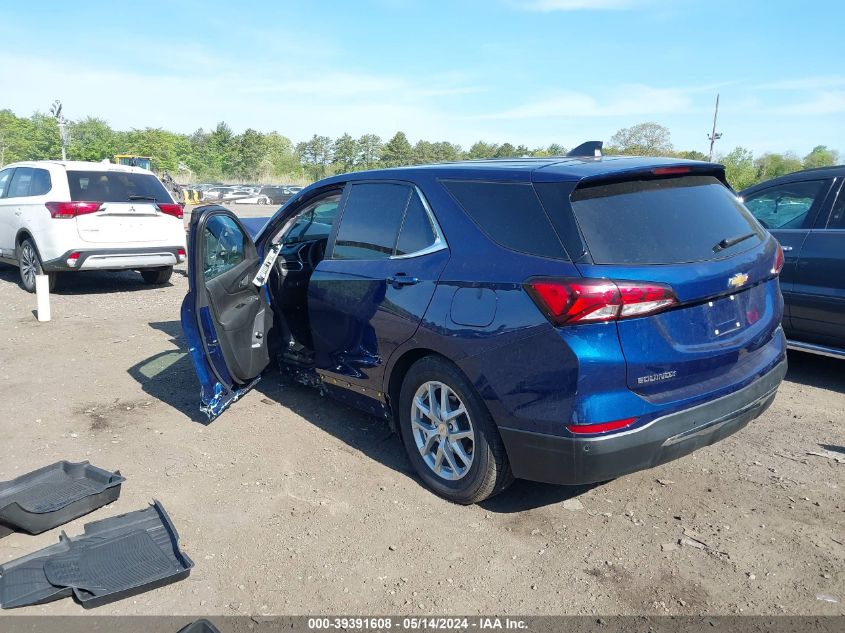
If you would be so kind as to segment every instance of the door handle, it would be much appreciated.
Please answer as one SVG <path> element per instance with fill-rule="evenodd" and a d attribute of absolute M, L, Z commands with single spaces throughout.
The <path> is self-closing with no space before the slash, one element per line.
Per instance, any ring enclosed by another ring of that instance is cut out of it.
<path fill-rule="evenodd" d="M 413 285 L 419 283 L 419 279 L 416 277 L 410 277 L 403 273 L 398 273 L 394 276 L 388 277 L 386 281 L 390 284 L 395 288 L 398 289 L 404 286 Z"/>

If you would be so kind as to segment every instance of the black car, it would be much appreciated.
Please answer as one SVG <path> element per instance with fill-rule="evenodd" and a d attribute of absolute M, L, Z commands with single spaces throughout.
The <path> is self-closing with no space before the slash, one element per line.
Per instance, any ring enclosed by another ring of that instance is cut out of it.
<path fill-rule="evenodd" d="M 272 204 L 283 204 L 289 200 L 294 194 L 285 187 L 281 186 L 265 186 L 260 189 L 259 195 L 264 195 L 268 197 Z"/>
<path fill-rule="evenodd" d="M 755 185 L 739 192 L 747 207 L 762 225 L 778 239 L 784 249 L 785 261 L 780 280 L 785 302 L 783 325 L 791 348 L 845 358 L 845 185 L 845 165 L 801 171 Z"/>

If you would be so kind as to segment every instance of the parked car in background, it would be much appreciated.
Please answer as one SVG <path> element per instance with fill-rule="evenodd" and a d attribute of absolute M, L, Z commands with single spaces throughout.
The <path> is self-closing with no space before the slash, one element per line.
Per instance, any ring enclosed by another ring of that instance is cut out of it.
<path fill-rule="evenodd" d="M 311 185 L 269 220 L 243 221 L 221 205 L 209 205 L 192 214 L 189 236 L 189 291 L 182 305 L 182 323 L 201 385 L 201 408 L 212 419 L 249 390 L 268 366 L 280 366 L 301 383 L 317 386 L 347 403 L 387 419 L 399 433 L 414 469 L 427 487 L 457 503 L 476 503 L 508 486 L 513 477 L 564 484 L 600 482 L 672 460 L 731 435 L 760 415 L 771 403 L 786 370 L 779 273 L 783 256 L 777 241 L 760 226 L 726 185 L 723 167 L 714 164 L 659 158 L 595 157 L 592 143 L 567 158 L 495 160 L 379 170 L 334 176 Z"/>
<path fill-rule="evenodd" d="M 268 196 L 250 191 L 244 192 L 235 192 L 228 200 L 237 204 L 245 204 L 264 205 L 271 204 L 271 200 Z"/>
<path fill-rule="evenodd" d="M 217 200 L 221 199 L 232 192 L 234 189 L 228 186 L 216 186 L 205 189 L 203 192 L 203 200 Z"/>
<path fill-rule="evenodd" d="M 102 163 L 69 161 L 36 161 L 11 164 L 0 170 L 0 260 L 19 266 L 23 287 L 33 293 L 37 274 L 48 274 L 51 289 L 55 287 L 57 272 L 69 271 L 134 269 L 139 271 L 146 283 L 165 284 L 170 278 L 173 265 L 185 260 L 185 235 L 182 205 L 176 204 L 156 175 L 141 168 Z"/>
<path fill-rule="evenodd" d="M 784 249 L 785 263 L 781 276 L 781 286 L 785 301 L 784 326 L 790 347 L 845 359 L 845 184 L 845 166 L 800 171 L 755 185 L 739 193 L 745 204 L 758 221 L 776 237 Z"/>
<path fill-rule="evenodd" d="M 288 189 L 288 188 L 280 186 L 265 186 L 260 189 L 259 194 L 267 196 L 272 204 L 281 205 L 288 201 L 295 194 Z"/>

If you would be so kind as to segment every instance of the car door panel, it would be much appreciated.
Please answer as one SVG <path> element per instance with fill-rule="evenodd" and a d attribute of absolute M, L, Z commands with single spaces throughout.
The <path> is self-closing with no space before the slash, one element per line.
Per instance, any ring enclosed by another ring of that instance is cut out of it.
<path fill-rule="evenodd" d="M 253 386 L 268 363 L 267 336 L 274 320 L 265 286 L 257 287 L 252 282 L 261 262 L 256 248 L 246 229 L 232 213 L 222 207 L 211 206 L 192 215 L 188 240 L 188 263 L 189 291 L 182 305 L 181 322 L 201 387 L 201 410 L 212 420 Z"/>
<path fill-rule="evenodd" d="M 780 287 L 785 301 L 783 321 L 784 327 L 788 332 L 792 327 L 792 310 L 796 290 L 795 285 L 798 274 L 799 259 L 806 239 L 826 199 L 832 184 L 832 180 L 810 180 L 775 185 L 758 190 L 745 196 L 745 204 L 756 218 L 763 224 L 782 246 L 784 253 L 784 265 L 780 274 Z"/>
<path fill-rule="evenodd" d="M 413 336 L 433 296 L 437 281 L 449 257 L 448 251 L 442 250 L 415 258 L 368 261 L 324 260 L 317 268 L 309 285 L 309 308 L 318 371 L 325 374 L 337 376 L 377 391 L 381 390 L 384 367 L 394 350 Z"/>
<path fill-rule="evenodd" d="M 836 200 L 827 206 L 815 228 L 809 231 L 801 250 L 792 298 L 792 326 L 796 339 L 845 349 L 845 219 L 845 189 L 843 189 Z"/>
<path fill-rule="evenodd" d="M 437 282 L 449 258 L 449 252 L 433 214 L 420 191 L 407 182 L 353 183 L 347 192 L 339 222 L 330 241 L 328 256 L 317 267 L 308 287 L 308 304 L 317 370 L 328 384 L 340 383 L 382 400 L 384 369 L 394 351 L 414 335 L 433 296 Z"/>
<path fill-rule="evenodd" d="M 16 233 L 14 226 L 16 216 L 13 206 L 13 201 L 8 199 L 5 194 L 13 174 L 15 168 L 8 168 L 0 171 L 0 257 L 10 259 L 14 259 L 14 237 Z"/>

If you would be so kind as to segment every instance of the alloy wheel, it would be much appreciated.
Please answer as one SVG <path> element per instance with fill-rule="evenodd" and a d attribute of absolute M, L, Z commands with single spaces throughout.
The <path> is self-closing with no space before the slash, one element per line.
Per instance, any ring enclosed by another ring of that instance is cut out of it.
<path fill-rule="evenodd" d="M 474 430 L 468 411 L 456 392 L 443 382 L 437 381 L 428 381 L 421 385 L 414 396 L 411 407 L 411 425 L 415 443 L 426 465 L 439 477 L 454 481 L 463 478 L 469 471 L 473 461 L 474 449 Z"/>
<path fill-rule="evenodd" d="M 20 264 L 21 274 L 25 282 L 28 287 L 34 287 L 36 279 L 38 265 L 37 256 L 33 248 L 29 242 L 25 242 L 21 247 L 20 258 Z"/>

